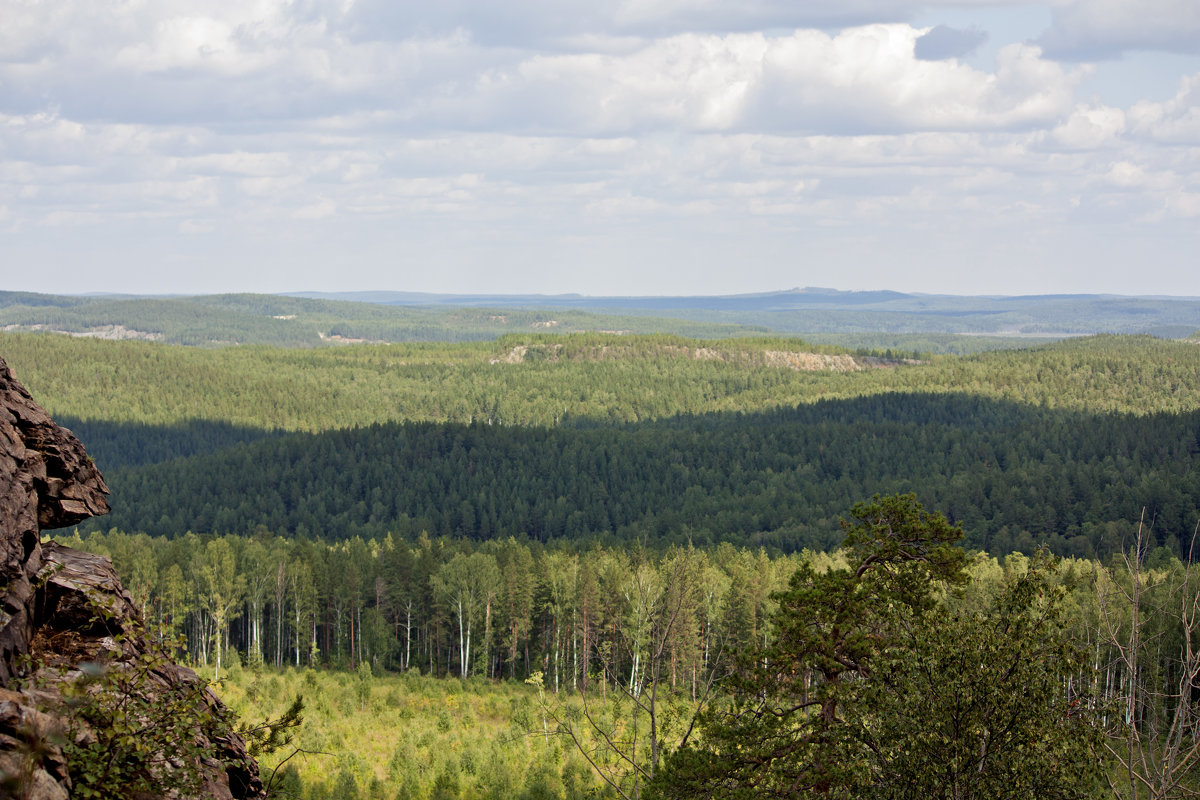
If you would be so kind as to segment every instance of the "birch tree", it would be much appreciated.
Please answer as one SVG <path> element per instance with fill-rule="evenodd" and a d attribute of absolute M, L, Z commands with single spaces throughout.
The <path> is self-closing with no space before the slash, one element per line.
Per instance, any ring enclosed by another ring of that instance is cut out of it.
<path fill-rule="evenodd" d="M 432 579 L 435 593 L 449 609 L 457 622 L 459 647 L 459 674 L 465 678 L 470 674 L 472 664 L 471 659 L 472 638 L 476 633 L 479 622 L 483 622 L 486 633 L 490 633 L 489 628 L 492 603 L 500 583 L 500 574 L 494 556 L 484 553 L 475 553 L 469 556 L 459 553 L 439 569 Z"/>
<path fill-rule="evenodd" d="M 1098 570 L 1096 585 L 1101 637 L 1113 659 L 1104 668 L 1110 676 L 1104 688 L 1108 726 L 1107 749 L 1120 766 L 1119 777 L 1109 776 L 1112 793 L 1123 800 L 1181 800 L 1200 797 L 1200 581 L 1200 569 L 1194 561 L 1196 535 L 1186 563 L 1174 560 L 1165 568 L 1147 569 L 1148 535 L 1140 522 L 1132 550 L 1121 553 L 1119 570 Z"/>
<path fill-rule="evenodd" d="M 215 654 L 214 680 L 219 680 L 223 661 L 223 646 L 227 633 L 226 627 L 231 615 L 240 604 L 245 593 L 245 577 L 238 573 L 232 548 L 224 537 L 210 540 L 196 555 L 193 564 L 195 570 L 201 608 L 208 615 L 212 625 L 210 630 Z"/>

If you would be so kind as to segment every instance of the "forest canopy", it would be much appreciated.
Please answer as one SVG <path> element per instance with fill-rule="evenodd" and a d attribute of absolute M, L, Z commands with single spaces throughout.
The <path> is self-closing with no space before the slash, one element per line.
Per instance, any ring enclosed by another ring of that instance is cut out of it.
<path fill-rule="evenodd" d="M 785 730 L 814 732 L 788 766 L 821 796 L 970 796 L 945 787 L 1010 790 L 1014 797 L 1098 797 L 1103 776 L 1116 797 L 1192 785 L 1199 748 L 1162 758 L 1197 717 L 1189 683 L 1197 662 L 1186 645 L 1197 626 L 1192 545 L 1200 496 L 1200 349 L 1193 343 L 1107 335 L 968 357 L 853 351 L 774 337 L 697 341 L 676 336 L 518 335 L 481 343 L 370 345 L 318 350 L 242 347 L 208 350 L 137 341 L 111 342 L 28 334 L 0 336 L 5 357 L 54 414 L 82 437 L 113 488 L 113 515 L 63 535 L 70 544 L 110 555 L 154 629 L 186 640 L 186 657 L 211 679 L 235 681 L 245 707 L 285 702 L 272 685 L 322 690 L 311 712 L 328 725 L 337 713 L 355 719 L 354 735 L 308 731 L 306 746 L 340 754 L 336 773 L 309 766 L 281 774 L 296 797 L 371 796 L 708 796 L 705 782 L 742 750 L 720 715 L 747 710 L 737 703 L 767 697 L 779 704 L 832 698 L 833 727 L 803 716 Z M 896 527 L 961 538 L 954 558 L 970 581 L 910 569 L 911 550 L 881 550 L 875 511 L 896 512 Z M 487 754 L 458 736 L 458 689 L 480 695 L 469 703 L 490 721 L 511 718 L 506 735 L 546 739 L 518 753 L 499 741 Z M 366 760 L 355 747 L 362 729 L 404 708 L 426 731 Z M 843 675 L 821 659 L 840 641 L 854 657 Z M 912 492 L 946 516 L 914 510 Z M 512 699 L 483 698 L 503 681 Z M 389 670 L 404 674 L 381 698 Z M 1003 737 L 980 718 L 1006 720 Z M 725 782 L 730 798 L 751 782 Z M 525 768 L 526 795 L 512 781 Z M 436 770 L 408 769 L 424 757 Z"/>
<path fill-rule="evenodd" d="M 81 435 L 114 489 L 113 515 L 85 526 L 173 536 L 189 531 L 247 534 L 257 529 L 331 540 L 362 536 L 527 536 L 535 540 L 712 544 L 723 541 L 789 551 L 834 545 L 835 519 L 864 494 L 915 491 L 968 530 L 968 545 L 1002 554 L 1046 544 L 1058 554 L 1108 553 L 1143 511 L 1156 542 L 1184 553 L 1200 488 L 1200 349 L 1192 343 L 1105 335 L 1024 350 L 921 359 L 889 354 L 868 355 L 781 339 L 691 340 L 673 336 L 509 336 L 490 343 L 365 346 L 309 351 L 251 347 L 205 351 L 144 342 L 101 342 L 46 335 L 0 335 L 9 362 L 58 419 Z"/>

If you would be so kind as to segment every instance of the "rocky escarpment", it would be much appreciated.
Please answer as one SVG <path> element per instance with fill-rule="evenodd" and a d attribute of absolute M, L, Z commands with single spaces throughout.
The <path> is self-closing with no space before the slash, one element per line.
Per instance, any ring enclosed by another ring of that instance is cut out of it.
<path fill-rule="evenodd" d="M 108 511 L 107 486 L 77 438 L 54 423 L 0 360 L 0 796 L 32 800 L 61 800 L 84 793 L 84 781 L 96 782 L 99 766 L 109 770 L 115 785 L 93 796 L 161 798 L 258 798 L 264 795 L 256 763 L 247 756 L 243 741 L 231 730 L 225 710 L 192 671 L 175 665 L 144 636 L 138 611 L 107 559 L 41 541 L 41 530 L 69 525 Z M 104 721 L 111 719 L 135 735 L 127 759 Z M 106 703 L 118 705 L 121 713 L 109 715 Z M 84 776 L 80 761 L 95 758 Z M 158 742 L 158 751 L 141 747 L 147 742 Z"/>
<path fill-rule="evenodd" d="M 569 348 L 562 343 L 517 345 L 503 355 L 489 359 L 491 364 L 518 364 L 532 362 L 635 360 L 646 357 L 684 359 L 699 361 L 716 361 L 746 366 L 757 366 L 801 372 L 855 372 L 869 369 L 892 368 L 904 364 L 920 363 L 915 360 L 844 354 L 831 354 L 789 350 L 751 349 L 732 347 L 692 347 L 674 344 L 659 344 L 648 349 L 639 346 L 612 344 L 580 345 Z"/>

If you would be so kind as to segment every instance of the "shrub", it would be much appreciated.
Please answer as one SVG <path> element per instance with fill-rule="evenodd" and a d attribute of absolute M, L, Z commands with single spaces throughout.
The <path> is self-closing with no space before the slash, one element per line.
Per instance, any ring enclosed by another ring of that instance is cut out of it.
<path fill-rule="evenodd" d="M 333 796 L 339 800 L 359 800 L 360 796 L 358 785 L 353 773 L 349 768 L 343 767 L 335 779 L 333 791 Z"/>
<path fill-rule="evenodd" d="M 166 683 L 157 674 L 170 661 L 160 652 L 149 650 L 126 660 L 83 665 L 79 676 L 61 683 L 62 709 L 67 728 L 63 749 L 73 787 L 73 798 L 131 799 L 149 794 L 160 795 L 172 789 L 184 796 L 196 793 L 203 783 L 202 762 L 218 755 L 210 741 L 232 732 L 232 714 L 209 705 L 202 681 Z M 133 634 L 120 634 L 118 646 Z"/>

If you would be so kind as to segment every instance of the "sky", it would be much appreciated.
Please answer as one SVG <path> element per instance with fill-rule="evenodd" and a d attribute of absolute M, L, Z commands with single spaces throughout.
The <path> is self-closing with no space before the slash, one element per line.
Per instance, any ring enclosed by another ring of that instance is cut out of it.
<path fill-rule="evenodd" d="M 1195 0 L 607 0 L 0 0 L 0 289 L 51 292 L 201 293 L 371 290 L 612 295 L 734 294 L 810 286 L 964 294 L 1104 293 L 1200 295 L 1200 3 Z"/>

